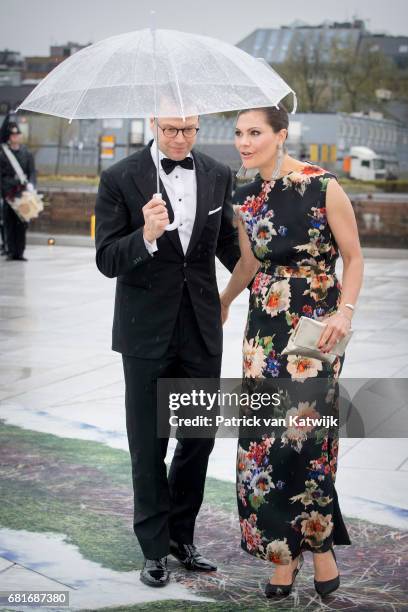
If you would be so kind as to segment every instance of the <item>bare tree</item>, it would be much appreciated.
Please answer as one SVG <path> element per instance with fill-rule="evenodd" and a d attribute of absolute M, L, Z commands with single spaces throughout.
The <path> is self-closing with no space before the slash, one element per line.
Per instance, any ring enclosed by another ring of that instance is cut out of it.
<path fill-rule="evenodd" d="M 384 110 L 384 101 L 377 98 L 376 91 L 380 89 L 389 89 L 394 99 L 408 99 L 408 71 L 399 70 L 381 51 L 372 51 L 363 44 L 358 47 L 352 34 L 347 41 L 335 35 L 329 38 L 322 32 L 315 36 L 299 33 L 294 36 L 285 61 L 277 69 L 297 93 L 299 101 L 299 110 L 305 112 L 333 112 L 338 111 L 353 112 L 371 109 Z"/>
<path fill-rule="evenodd" d="M 357 51 L 351 46 L 340 46 L 337 40 L 333 38 L 331 52 L 331 71 L 333 76 L 331 90 L 333 102 L 337 103 L 338 109 L 347 112 L 354 112 L 374 108 L 381 110 L 381 102 L 376 97 L 376 89 L 388 89 L 397 70 L 395 65 L 379 51 L 371 51 L 363 45 Z"/>
<path fill-rule="evenodd" d="M 330 98 L 330 74 L 327 60 L 329 51 L 324 43 L 323 33 L 319 33 L 318 37 L 313 41 L 303 36 L 298 35 L 293 37 L 285 62 L 279 66 L 279 70 L 290 85 L 297 93 L 299 101 L 299 109 L 303 112 L 327 112 Z"/>

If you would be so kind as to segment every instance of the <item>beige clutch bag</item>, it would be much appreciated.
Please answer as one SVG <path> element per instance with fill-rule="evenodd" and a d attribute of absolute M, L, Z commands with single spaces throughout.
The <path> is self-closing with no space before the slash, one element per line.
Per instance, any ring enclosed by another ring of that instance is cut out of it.
<path fill-rule="evenodd" d="M 326 323 L 302 316 L 299 320 L 294 331 L 291 336 L 287 345 L 283 350 L 281 354 L 298 354 L 328 362 L 332 364 L 338 356 L 342 356 L 354 330 L 350 330 L 344 338 L 343 338 L 335 345 L 330 353 L 324 353 L 317 348 L 317 343 L 324 328 Z"/>

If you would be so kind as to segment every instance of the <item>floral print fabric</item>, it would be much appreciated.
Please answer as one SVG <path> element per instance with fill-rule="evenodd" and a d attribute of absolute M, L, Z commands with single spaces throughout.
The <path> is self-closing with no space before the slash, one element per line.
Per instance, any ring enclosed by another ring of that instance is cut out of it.
<path fill-rule="evenodd" d="M 338 248 L 327 221 L 325 202 L 328 182 L 336 176 L 317 166 L 306 163 L 301 172 L 292 172 L 273 182 L 258 179 L 236 191 L 234 198 L 236 215 L 244 224 L 254 255 L 262 263 L 252 285 L 243 348 L 243 383 L 266 378 L 287 378 L 294 382 L 298 390 L 285 404 L 282 414 L 318 417 L 321 410 L 335 414 L 338 408 L 337 381 L 344 360 L 339 358 L 331 365 L 317 359 L 295 355 L 280 355 L 301 316 L 319 319 L 336 311 L 340 298 L 341 287 L 335 273 Z M 243 549 L 256 556 L 276 563 L 287 564 L 303 550 L 323 553 L 333 544 L 351 544 L 340 511 L 335 486 L 338 446 L 337 430 L 310 427 L 289 427 L 279 435 L 272 431 L 261 439 L 239 438 L 237 458 L 237 493 Z M 325 378 L 325 394 L 317 397 L 307 382 L 317 378 Z"/>

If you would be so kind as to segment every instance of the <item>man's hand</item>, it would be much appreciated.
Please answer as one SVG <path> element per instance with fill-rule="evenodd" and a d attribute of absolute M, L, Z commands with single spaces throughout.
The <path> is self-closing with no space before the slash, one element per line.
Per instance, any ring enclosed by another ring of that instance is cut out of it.
<path fill-rule="evenodd" d="M 142 209 L 145 223 L 143 231 L 143 236 L 148 242 L 152 242 L 164 234 L 165 227 L 169 224 L 169 219 L 166 205 L 163 199 L 151 199 Z"/>

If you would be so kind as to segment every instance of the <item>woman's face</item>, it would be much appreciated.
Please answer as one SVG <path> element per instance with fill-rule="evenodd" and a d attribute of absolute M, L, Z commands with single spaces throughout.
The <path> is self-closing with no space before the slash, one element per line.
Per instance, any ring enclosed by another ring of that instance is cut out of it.
<path fill-rule="evenodd" d="M 264 112 L 255 110 L 243 113 L 238 118 L 235 133 L 235 145 L 241 156 L 242 163 L 245 168 L 260 168 L 272 163 L 277 150 L 278 144 L 283 144 L 288 130 L 283 129 L 275 133 L 272 128 L 267 122 Z"/>

